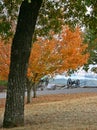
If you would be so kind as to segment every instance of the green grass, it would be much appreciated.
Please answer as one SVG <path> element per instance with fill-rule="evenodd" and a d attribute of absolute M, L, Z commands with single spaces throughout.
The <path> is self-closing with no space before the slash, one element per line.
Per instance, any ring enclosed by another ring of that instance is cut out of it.
<path fill-rule="evenodd" d="M 7 81 L 1 80 L 0 81 L 0 86 L 7 86 Z"/>
<path fill-rule="evenodd" d="M 0 92 L 4 92 L 2 91 L 6 90 L 7 86 L 7 81 L 0 80 Z"/>

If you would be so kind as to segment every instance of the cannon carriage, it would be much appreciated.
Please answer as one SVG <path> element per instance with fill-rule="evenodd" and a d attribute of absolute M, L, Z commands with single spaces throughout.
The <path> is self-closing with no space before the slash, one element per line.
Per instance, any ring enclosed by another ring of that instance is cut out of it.
<path fill-rule="evenodd" d="M 67 88 L 75 88 L 80 87 L 80 80 L 79 79 L 75 80 L 72 80 L 70 77 L 67 81 Z"/>

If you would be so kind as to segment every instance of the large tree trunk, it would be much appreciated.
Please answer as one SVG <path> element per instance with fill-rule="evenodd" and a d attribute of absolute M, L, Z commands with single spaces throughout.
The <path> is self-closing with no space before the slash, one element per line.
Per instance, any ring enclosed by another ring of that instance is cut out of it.
<path fill-rule="evenodd" d="M 29 2 L 28 4 L 28 0 L 24 0 L 22 3 L 20 10 L 19 16 L 18 18 L 18 22 L 15 35 L 13 40 L 11 52 L 11 60 L 9 76 L 8 82 L 7 93 L 5 110 L 3 123 L 3 127 L 11 127 L 20 126 L 24 125 L 24 100 L 25 90 L 26 78 L 28 63 L 31 49 L 32 37 L 32 36 L 34 32 L 36 21 L 38 14 L 42 1 L 43 0 L 31 0 L 30 4 Z"/>

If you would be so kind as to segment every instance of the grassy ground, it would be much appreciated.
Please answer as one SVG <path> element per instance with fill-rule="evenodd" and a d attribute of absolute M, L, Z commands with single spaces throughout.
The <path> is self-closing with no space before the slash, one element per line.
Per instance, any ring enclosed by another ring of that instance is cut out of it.
<path fill-rule="evenodd" d="M 63 94 L 47 96 L 42 96 L 38 97 L 35 99 L 33 99 L 31 104 L 26 104 L 25 107 L 25 126 L 11 129 L 9 130 L 97 130 L 97 93 L 85 93 L 83 94 Z M 4 100 L 1 100 L 0 109 L 0 125 L 2 124 L 4 109 Z M 0 128 L 0 130 L 5 130 L 7 129 Z"/>

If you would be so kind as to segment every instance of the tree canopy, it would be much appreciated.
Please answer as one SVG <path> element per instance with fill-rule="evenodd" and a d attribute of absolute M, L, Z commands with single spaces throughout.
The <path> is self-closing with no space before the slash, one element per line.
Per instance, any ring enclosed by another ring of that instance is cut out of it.
<path fill-rule="evenodd" d="M 28 69 L 28 77 L 34 82 L 39 82 L 40 79 L 44 76 L 50 74 L 52 75 L 58 73 L 62 73 L 65 71 L 74 70 L 78 68 L 87 63 L 89 56 L 89 54 L 85 52 L 86 48 L 87 48 L 87 44 L 83 44 L 83 42 L 82 33 L 78 27 L 77 28 L 73 30 L 71 29 L 67 26 L 63 26 L 62 32 L 57 35 L 57 36 L 53 33 L 55 32 L 51 32 L 52 37 L 49 41 L 49 39 L 45 39 L 39 38 L 33 45 L 33 46 L 30 57 Z M 2 79 L 6 79 L 7 81 L 9 71 L 10 57 L 11 46 L 10 44 L 6 44 L 4 45 L 2 41 L 0 44 L 0 75 Z"/>
<path fill-rule="evenodd" d="M 97 6 L 97 0 L 94 0 L 92 3 L 92 0 L 76 0 L 75 2 L 72 0 L 55 0 L 57 1 L 51 0 L 44 0 L 42 6 L 40 10 L 40 14 L 39 15 L 38 20 L 34 37 L 36 40 L 37 35 L 40 36 L 47 36 L 49 31 L 52 30 L 55 32 L 59 32 L 61 27 L 61 25 L 66 24 L 70 25 L 73 27 L 75 27 L 78 23 L 78 25 L 87 27 L 94 30 L 96 34 L 97 32 L 97 24 L 96 20 L 97 16 L 97 9 L 96 4 Z M 19 9 L 20 3 L 21 5 L 22 0 L 13 0 L 15 1 L 9 0 L 4 0 L 0 1 L 0 13 L 1 11 L 0 20 L 0 35 L 4 38 L 11 36 L 12 36 L 12 34 L 15 30 L 17 16 L 18 16 Z"/>
<path fill-rule="evenodd" d="M 60 73 L 60 74 L 66 71 L 68 73 L 69 70 L 75 70 L 82 66 L 83 65 L 87 63 L 89 57 L 89 53 L 86 53 L 85 51 L 87 47 L 87 44 L 83 44 L 83 41 L 82 34 L 79 28 L 78 27 L 74 30 L 72 30 L 68 27 L 63 26 L 61 33 L 58 36 L 57 34 L 57 38 L 55 37 L 53 32 L 50 34 L 53 36 L 50 40 L 48 39 L 40 39 L 33 44 L 32 52 L 31 53 L 30 58 L 28 72 L 28 76 L 33 79 L 32 80 L 34 83 L 34 80 L 39 81 L 42 77 L 46 75 L 51 74 L 51 75 Z"/>
<path fill-rule="evenodd" d="M 0 43 L 0 80 L 8 80 L 9 67 L 10 61 L 10 56 L 11 48 L 11 44 L 4 44 L 2 40 Z"/>

